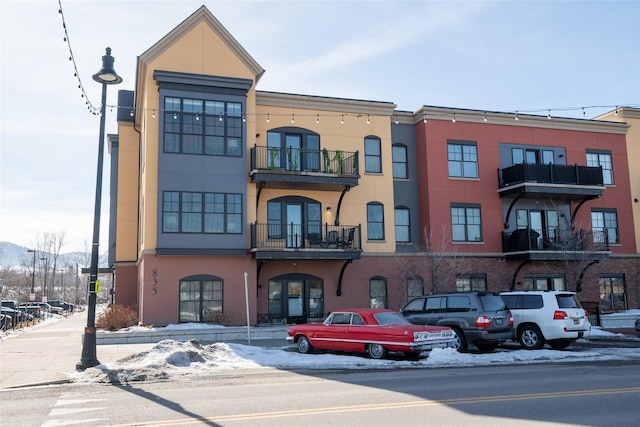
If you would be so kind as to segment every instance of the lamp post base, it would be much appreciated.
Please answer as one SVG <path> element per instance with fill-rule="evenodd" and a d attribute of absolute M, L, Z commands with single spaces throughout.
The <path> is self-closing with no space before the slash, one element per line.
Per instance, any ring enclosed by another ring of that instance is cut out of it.
<path fill-rule="evenodd" d="M 83 342 L 82 355 L 80 361 L 76 363 L 76 371 L 83 371 L 88 368 L 100 365 L 100 363 L 97 359 L 96 352 L 96 327 L 85 327 L 84 332 L 83 338 Z"/>

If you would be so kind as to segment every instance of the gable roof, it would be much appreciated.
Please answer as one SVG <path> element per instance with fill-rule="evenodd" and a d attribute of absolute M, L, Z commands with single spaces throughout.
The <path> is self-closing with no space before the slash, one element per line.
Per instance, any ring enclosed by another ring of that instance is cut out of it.
<path fill-rule="evenodd" d="M 150 63 L 164 52 L 169 47 L 200 23 L 205 22 L 212 30 L 254 75 L 256 84 L 265 71 L 249 54 L 204 5 L 172 30 L 141 55 L 138 58 L 138 65 L 137 76 L 139 80 L 142 76 L 141 72 L 144 71 L 145 65 Z"/>

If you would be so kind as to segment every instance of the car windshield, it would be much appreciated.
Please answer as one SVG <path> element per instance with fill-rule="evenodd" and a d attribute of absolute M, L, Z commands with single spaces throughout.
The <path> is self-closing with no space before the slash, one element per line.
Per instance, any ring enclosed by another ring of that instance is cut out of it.
<path fill-rule="evenodd" d="M 479 295 L 481 303 L 485 311 L 497 311 L 506 309 L 506 304 L 502 297 L 498 295 L 491 294 Z"/>
<path fill-rule="evenodd" d="M 581 308 L 580 304 L 578 302 L 573 296 L 572 294 L 557 294 L 556 297 L 558 303 L 558 307 L 561 308 Z"/>
<path fill-rule="evenodd" d="M 376 313 L 374 316 L 377 321 L 380 325 L 403 324 L 408 324 L 410 322 L 397 314 L 392 312 L 383 312 L 379 313 Z"/>

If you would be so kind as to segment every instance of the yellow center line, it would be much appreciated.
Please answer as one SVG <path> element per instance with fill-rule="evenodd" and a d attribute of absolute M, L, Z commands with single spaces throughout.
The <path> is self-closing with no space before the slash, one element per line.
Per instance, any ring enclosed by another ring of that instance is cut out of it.
<path fill-rule="evenodd" d="M 109 425 L 113 427 L 150 426 L 183 425 L 193 424 L 201 422 L 211 422 L 215 423 L 233 421 L 244 421 L 248 420 L 298 416 L 303 415 L 316 415 L 330 413 L 337 413 L 397 409 L 423 407 L 441 405 L 456 405 L 476 403 L 538 399 L 545 399 L 561 397 L 569 397 L 610 394 L 633 393 L 640 393 L 640 387 L 588 390 L 512 395 L 507 395 L 461 398 L 437 400 L 424 400 L 405 402 L 343 406 L 290 410 L 219 416 L 144 422 L 127 424 Z"/>

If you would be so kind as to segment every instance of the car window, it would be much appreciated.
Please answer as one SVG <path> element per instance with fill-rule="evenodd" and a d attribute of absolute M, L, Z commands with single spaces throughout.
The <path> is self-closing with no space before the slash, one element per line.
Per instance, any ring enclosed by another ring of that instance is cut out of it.
<path fill-rule="evenodd" d="M 426 313 L 442 313 L 446 311 L 446 297 L 428 297 L 426 303 Z"/>
<path fill-rule="evenodd" d="M 509 309 L 521 309 L 522 307 L 522 298 L 518 295 L 502 295 L 503 300 L 505 301 L 506 305 Z"/>
<path fill-rule="evenodd" d="M 331 324 L 335 325 L 338 324 L 342 325 L 343 324 L 350 324 L 351 318 L 351 314 L 349 313 L 334 313 L 332 319 Z"/>
<path fill-rule="evenodd" d="M 506 304 L 502 297 L 498 295 L 490 294 L 478 295 L 484 311 L 496 311 L 505 310 Z"/>
<path fill-rule="evenodd" d="M 449 296 L 447 299 L 447 312 L 466 312 L 471 310 L 471 302 L 469 297 L 465 295 L 466 296 Z"/>
<path fill-rule="evenodd" d="M 351 324 L 356 325 L 364 325 L 364 322 L 362 318 L 359 314 L 353 314 Z"/>
<path fill-rule="evenodd" d="M 581 308 L 580 304 L 579 303 L 574 297 L 572 294 L 557 294 L 556 297 L 558 303 L 558 307 L 561 308 Z"/>
<path fill-rule="evenodd" d="M 410 323 L 410 322 L 397 314 L 393 312 L 384 312 L 380 313 L 375 313 L 374 317 L 378 323 L 378 324 L 382 325 L 401 324 L 406 324 Z"/>
<path fill-rule="evenodd" d="M 423 298 L 418 298 L 409 302 L 405 307 L 403 311 L 421 311 L 424 309 L 424 305 L 425 299 Z"/>
<path fill-rule="evenodd" d="M 525 309 L 539 309 L 543 307 L 543 300 L 541 295 L 523 295 L 522 298 L 522 308 Z"/>

